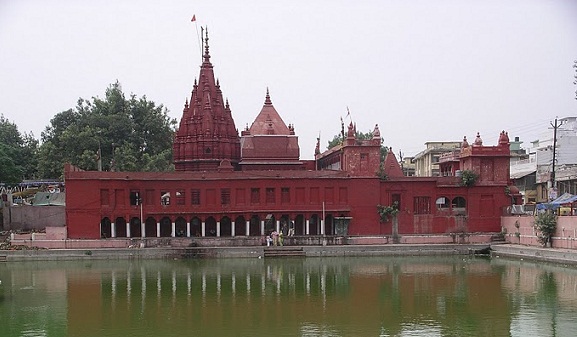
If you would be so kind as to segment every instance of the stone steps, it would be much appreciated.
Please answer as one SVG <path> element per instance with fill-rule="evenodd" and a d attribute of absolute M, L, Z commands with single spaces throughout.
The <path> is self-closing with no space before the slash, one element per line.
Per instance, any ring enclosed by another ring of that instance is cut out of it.
<path fill-rule="evenodd" d="M 302 247 L 294 247 L 279 246 L 275 247 L 264 247 L 264 257 L 305 257 L 306 253 L 304 252 Z"/>

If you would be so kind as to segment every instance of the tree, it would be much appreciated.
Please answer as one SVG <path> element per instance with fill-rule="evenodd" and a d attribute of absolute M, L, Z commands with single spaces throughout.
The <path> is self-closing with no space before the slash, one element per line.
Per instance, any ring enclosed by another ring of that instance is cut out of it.
<path fill-rule="evenodd" d="M 57 114 L 42 134 L 42 143 L 39 153 L 39 171 L 43 177 L 57 178 L 62 175 L 63 165 L 67 162 L 86 170 L 98 170 L 100 165 L 104 171 L 165 171 L 173 169 L 172 162 L 172 143 L 177 120 L 169 118 L 167 109 L 150 101 L 144 96 L 139 98 L 133 94 L 126 98 L 118 81 L 106 89 L 104 99 L 93 97 L 91 101 L 80 98 L 76 107 Z"/>
<path fill-rule="evenodd" d="M 25 133 L 22 135 L 15 124 L 6 119 L 3 115 L 0 115 L 0 182 L 11 184 L 15 184 L 25 179 L 33 179 L 36 175 L 38 141 L 30 134 Z"/>
<path fill-rule="evenodd" d="M 535 218 L 533 225 L 536 231 L 537 236 L 537 240 L 544 246 L 551 245 L 551 240 L 556 231 L 557 223 L 557 216 L 551 212 L 539 213 Z"/>

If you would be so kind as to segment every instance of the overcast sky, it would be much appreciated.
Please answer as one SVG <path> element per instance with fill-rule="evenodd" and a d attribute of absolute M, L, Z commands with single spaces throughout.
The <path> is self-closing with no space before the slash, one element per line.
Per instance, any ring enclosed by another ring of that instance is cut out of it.
<path fill-rule="evenodd" d="M 156 1 L 0 0 L 0 114 L 17 124 L 20 132 L 32 132 L 37 139 L 56 113 L 75 107 L 78 98 L 103 97 L 107 86 L 118 80 L 126 94 L 146 95 L 149 99 L 168 108 L 170 117 L 180 119 L 185 99 L 189 97 L 201 62 L 199 41 L 200 25 L 208 26 L 211 59 L 224 96 L 228 98 L 239 131 L 252 122 L 262 107 L 268 86 L 273 104 L 286 123 L 292 123 L 299 138 L 302 159 L 312 159 L 317 136 L 320 132 L 322 149 L 340 130 L 340 118 L 346 116 L 348 107 L 359 131 L 370 131 L 378 124 L 386 145 L 408 157 L 421 151 L 426 141 L 460 141 L 465 135 L 471 141 L 479 131 L 486 145 L 496 145 L 500 130 L 507 130 L 511 139 L 518 135 L 526 146 L 546 131 L 554 117 L 577 116 L 573 62 L 577 57 L 577 0 L 431 0 L 221 1 Z M 195 14 L 196 24 L 190 21 Z"/>

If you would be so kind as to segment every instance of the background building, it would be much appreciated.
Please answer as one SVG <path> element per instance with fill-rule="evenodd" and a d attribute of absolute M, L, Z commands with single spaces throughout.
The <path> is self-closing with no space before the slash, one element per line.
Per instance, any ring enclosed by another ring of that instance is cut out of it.
<path fill-rule="evenodd" d="M 413 161 L 415 168 L 415 176 L 423 177 L 428 176 L 440 176 L 439 161 L 440 157 L 445 154 L 461 147 L 461 141 L 450 141 L 446 142 L 440 141 L 425 142 L 426 149 L 414 156 Z"/>

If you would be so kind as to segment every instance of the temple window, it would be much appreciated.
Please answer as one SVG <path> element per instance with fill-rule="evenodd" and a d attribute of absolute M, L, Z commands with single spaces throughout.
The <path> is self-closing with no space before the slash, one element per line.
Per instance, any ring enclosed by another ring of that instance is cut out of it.
<path fill-rule="evenodd" d="M 281 203 L 290 203 L 290 190 L 288 187 L 285 187 L 281 188 Z"/>
<path fill-rule="evenodd" d="M 450 204 L 449 202 L 449 198 L 445 197 L 441 197 L 437 198 L 435 203 L 438 211 L 448 211 L 449 209 Z"/>
<path fill-rule="evenodd" d="M 260 202 L 260 188 L 251 188 L 251 204 L 259 204 Z"/>
<path fill-rule="evenodd" d="M 417 196 L 419 197 L 414 197 L 414 214 L 431 214 L 431 205 L 430 207 L 431 202 L 430 197 L 426 196 Z"/>
<path fill-rule="evenodd" d="M 134 206 L 142 203 L 142 200 L 140 195 L 140 191 L 136 190 L 131 190 L 129 196 L 130 201 L 130 205 Z"/>
<path fill-rule="evenodd" d="M 396 206 L 399 209 L 401 209 L 401 194 L 395 193 L 391 195 L 391 204 Z"/>
<path fill-rule="evenodd" d="M 276 202 L 275 199 L 275 188 L 266 188 L 266 203 L 269 204 L 273 204 Z"/>
<path fill-rule="evenodd" d="M 108 205 L 110 204 L 109 191 L 108 189 L 101 189 L 100 191 L 100 195 L 101 205 Z"/>
<path fill-rule="evenodd" d="M 185 205 L 185 191 L 181 189 L 176 191 L 176 204 L 179 205 Z"/>
<path fill-rule="evenodd" d="M 200 189 L 192 189 L 191 192 L 191 204 L 194 205 L 200 205 Z"/>
<path fill-rule="evenodd" d="M 170 192 L 166 191 L 161 191 L 161 205 L 170 205 L 170 199 L 171 195 Z"/>
<path fill-rule="evenodd" d="M 225 188 L 221 189 L 221 204 L 224 205 L 229 205 L 231 201 L 230 189 L 228 188 Z"/>
<path fill-rule="evenodd" d="M 456 196 L 458 197 L 453 198 L 451 204 L 452 210 L 454 214 L 459 215 L 466 215 L 466 199 L 460 196 Z"/>

